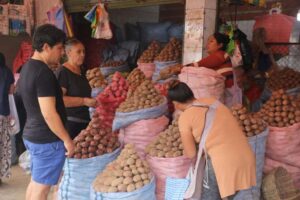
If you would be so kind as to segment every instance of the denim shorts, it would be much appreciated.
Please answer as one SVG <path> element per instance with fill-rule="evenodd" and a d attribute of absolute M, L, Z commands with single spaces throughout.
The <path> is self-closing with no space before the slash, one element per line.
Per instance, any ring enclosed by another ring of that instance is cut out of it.
<path fill-rule="evenodd" d="M 43 144 L 38 144 L 30 142 L 24 139 L 24 143 L 26 148 L 29 152 L 31 159 L 31 171 L 32 179 L 36 182 L 45 185 L 56 185 L 60 177 L 64 165 L 65 159 L 65 154 L 66 150 L 62 141 L 55 142 Z"/>

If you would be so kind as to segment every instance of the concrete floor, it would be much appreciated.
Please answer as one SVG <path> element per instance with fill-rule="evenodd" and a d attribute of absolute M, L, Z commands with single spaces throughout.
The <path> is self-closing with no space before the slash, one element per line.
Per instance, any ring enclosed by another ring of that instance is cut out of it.
<path fill-rule="evenodd" d="M 12 175 L 9 179 L 4 179 L 3 178 L 2 183 L 0 186 L 0 200 L 25 200 L 25 195 L 27 186 L 30 180 L 30 176 L 25 173 L 22 168 L 21 168 L 17 165 L 12 167 L 11 171 Z M 50 193 L 48 200 L 52 199 L 52 193 Z"/>

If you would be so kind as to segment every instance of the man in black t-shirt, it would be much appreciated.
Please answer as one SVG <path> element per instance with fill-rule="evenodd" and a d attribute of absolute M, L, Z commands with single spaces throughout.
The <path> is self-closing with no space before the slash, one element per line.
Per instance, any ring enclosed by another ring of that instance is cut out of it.
<path fill-rule="evenodd" d="M 47 24 L 39 27 L 34 34 L 32 46 L 33 44 L 34 53 L 31 59 L 23 65 L 19 81 L 19 92 L 23 101 L 27 116 L 26 122 L 23 133 L 24 143 L 31 156 L 31 170 L 32 178 L 26 193 L 26 200 L 46 200 L 49 192 L 52 185 L 56 185 L 60 176 L 65 160 L 65 156 L 71 156 L 74 152 L 74 144 L 64 126 L 66 119 L 66 114 L 62 97 L 62 92 L 54 74 L 48 66 L 59 62 L 64 53 L 64 46 L 65 34 L 54 26 Z"/>

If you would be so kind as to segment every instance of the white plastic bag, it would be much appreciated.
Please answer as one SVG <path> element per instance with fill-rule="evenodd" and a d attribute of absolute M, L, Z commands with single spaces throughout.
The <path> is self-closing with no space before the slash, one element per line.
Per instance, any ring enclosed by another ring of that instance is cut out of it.
<path fill-rule="evenodd" d="M 15 103 L 14 96 L 10 94 L 9 96 L 9 100 L 10 116 L 10 122 L 11 126 L 10 131 L 9 130 L 10 135 L 16 135 L 20 130 L 20 126 L 19 119 Z"/>
<path fill-rule="evenodd" d="M 25 170 L 26 173 L 29 174 L 31 173 L 31 160 L 29 152 L 27 150 L 21 154 L 19 158 L 19 166 L 24 170 Z"/>

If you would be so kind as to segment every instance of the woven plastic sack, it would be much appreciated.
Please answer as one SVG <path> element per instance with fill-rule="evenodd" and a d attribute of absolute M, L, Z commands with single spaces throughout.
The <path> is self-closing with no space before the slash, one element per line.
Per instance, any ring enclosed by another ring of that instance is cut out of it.
<path fill-rule="evenodd" d="M 160 75 L 160 71 L 165 68 L 173 65 L 178 64 L 178 61 L 172 61 L 162 62 L 156 61 L 154 62 L 155 66 L 155 70 L 152 77 L 152 80 L 156 81 Z"/>
<path fill-rule="evenodd" d="M 90 190 L 92 182 L 96 178 L 97 174 L 104 170 L 107 164 L 115 160 L 120 153 L 121 149 L 119 148 L 114 151 L 114 152 L 100 156 L 84 159 L 73 159 L 67 158 L 65 162 L 64 168 L 64 172 L 61 183 L 60 182 L 58 194 L 59 200 L 89 200 L 90 194 Z"/>
<path fill-rule="evenodd" d="M 234 200 L 243 200 L 247 199 L 256 200 L 260 200 L 261 193 L 261 189 L 263 173 L 264 164 L 265 156 L 265 152 L 266 142 L 269 131 L 267 128 L 265 131 L 255 136 L 248 138 L 248 141 L 255 155 L 256 159 L 256 179 L 257 185 L 249 189 L 238 192 L 236 196 L 235 195 Z"/>
<path fill-rule="evenodd" d="M 112 74 L 113 74 L 118 71 L 119 72 L 128 72 L 130 71 L 130 67 L 126 64 L 123 65 L 115 67 L 100 67 L 101 73 L 104 74 L 102 75 L 106 77 Z"/>
<path fill-rule="evenodd" d="M 125 113 L 117 112 L 113 121 L 113 125 L 112 127 L 113 131 L 115 131 L 128 126 L 133 123 L 142 120 L 151 119 L 159 117 L 167 113 L 168 107 L 166 97 L 163 104 L 150 108 L 146 109 L 141 109 L 136 111 L 130 112 Z"/>
<path fill-rule="evenodd" d="M 279 167 L 274 169 L 268 174 L 265 177 L 262 184 L 262 191 L 264 199 L 265 200 L 292 200 L 296 200 L 300 199 L 300 191 L 296 189 L 294 185 L 290 175 L 285 168 L 281 167 Z"/>
<path fill-rule="evenodd" d="M 138 68 L 145 74 L 146 78 L 150 78 L 152 77 L 155 70 L 155 64 L 153 63 L 138 63 Z"/>
<path fill-rule="evenodd" d="M 154 119 L 142 120 L 138 121 L 130 125 L 123 129 L 122 133 L 124 134 L 124 143 L 126 144 L 130 143 L 134 144 L 137 151 L 140 157 L 144 158 L 145 156 L 145 149 L 148 144 L 155 139 L 156 136 L 161 132 L 166 129 L 169 123 L 169 119 L 166 116 L 162 116 Z"/>
<path fill-rule="evenodd" d="M 105 88 L 92 88 L 91 95 L 92 98 L 96 98 L 104 89 Z"/>
<path fill-rule="evenodd" d="M 291 175 L 296 185 L 300 188 L 300 123 L 298 123 L 288 127 L 279 128 L 277 127 L 269 127 L 270 132 L 267 140 L 266 151 L 266 158 L 265 162 L 264 171 L 266 173 L 279 166 L 286 168 Z"/>
<path fill-rule="evenodd" d="M 214 70 L 208 68 L 202 67 L 184 67 L 181 72 L 179 76 L 180 81 L 185 82 L 192 90 L 196 98 L 214 97 L 215 98 L 219 100 L 223 101 L 224 97 L 225 83 L 225 78 Z"/>
<path fill-rule="evenodd" d="M 189 169 L 191 165 L 191 159 L 188 158 L 184 156 L 172 158 L 164 158 L 154 157 L 147 155 L 146 159 L 148 162 L 150 167 L 156 178 L 156 192 L 157 200 L 163 200 L 165 195 L 166 181 L 167 177 L 174 178 L 178 179 L 185 178 Z"/>
<path fill-rule="evenodd" d="M 139 189 L 132 192 L 128 192 L 108 193 L 102 193 L 93 191 L 93 189 L 91 189 L 90 200 L 156 200 L 155 193 L 155 181 L 153 178 L 150 183 Z"/>

